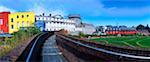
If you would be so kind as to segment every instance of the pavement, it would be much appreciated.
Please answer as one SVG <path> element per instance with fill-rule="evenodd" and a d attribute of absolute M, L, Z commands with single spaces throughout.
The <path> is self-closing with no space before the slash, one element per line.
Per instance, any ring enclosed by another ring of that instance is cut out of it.
<path fill-rule="evenodd" d="M 52 36 L 47 39 L 49 40 L 46 40 L 46 42 L 44 44 L 42 52 L 42 57 L 43 55 L 42 61 L 45 62 L 68 62 L 63 56 L 59 49 L 58 48 L 57 43 L 56 45 L 55 35 L 52 35 Z"/>

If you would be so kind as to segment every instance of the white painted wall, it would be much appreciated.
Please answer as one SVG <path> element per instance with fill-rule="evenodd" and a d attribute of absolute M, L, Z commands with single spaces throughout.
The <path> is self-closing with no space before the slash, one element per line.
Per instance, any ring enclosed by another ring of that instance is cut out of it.
<path fill-rule="evenodd" d="M 48 31 L 58 31 L 62 29 L 64 29 L 70 32 L 83 32 L 85 34 L 91 34 L 97 30 L 94 29 L 96 28 L 92 26 L 78 27 L 76 25 L 78 22 L 76 20 L 72 19 L 59 19 L 46 16 L 40 16 L 36 17 L 36 20 L 44 20 L 45 22 L 45 29 L 43 30 Z"/>
<path fill-rule="evenodd" d="M 72 31 L 70 32 L 75 31 L 75 22 L 71 20 L 67 19 L 57 19 L 49 17 L 49 19 L 45 20 L 45 31 L 58 31 L 62 29 L 64 29 L 68 31 Z"/>

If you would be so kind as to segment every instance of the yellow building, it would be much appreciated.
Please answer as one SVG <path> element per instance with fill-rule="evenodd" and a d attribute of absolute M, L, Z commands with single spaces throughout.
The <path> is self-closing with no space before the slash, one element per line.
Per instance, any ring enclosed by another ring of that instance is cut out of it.
<path fill-rule="evenodd" d="M 34 12 L 15 12 L 17 13 L 13 13 L 9 14 L 9 23 L 8 21 L 9 29 L 9 33 L 17 32 L 20 28 L 21 27 L 25 27 L 34 26 L 35 19 L 35 15 Z"/>

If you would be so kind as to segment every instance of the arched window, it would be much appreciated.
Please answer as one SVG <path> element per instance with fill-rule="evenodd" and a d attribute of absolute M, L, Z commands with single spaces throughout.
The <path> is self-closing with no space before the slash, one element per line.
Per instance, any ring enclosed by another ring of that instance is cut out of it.
<path fill-rule="evenodd" d="M 11 29 L 14 29 L 14 25 L 11 25 Z"/>
<path fill-rule="evenodd" d="M 24 15 L 22 15 L 22 18 L 24 18 Z"/>
<path fill-rule="evenodd" d="M 17 17 L 18 18 L 19 18 L 18 14 Z"/>
<path fill-rule="evenodd" d="M 29 15 L 26 16 L 29 17 Z"/>
<path fill-rule="evenodd" d="M 13 18 L 11 18 L 11 22 L 13 22 Z"/>

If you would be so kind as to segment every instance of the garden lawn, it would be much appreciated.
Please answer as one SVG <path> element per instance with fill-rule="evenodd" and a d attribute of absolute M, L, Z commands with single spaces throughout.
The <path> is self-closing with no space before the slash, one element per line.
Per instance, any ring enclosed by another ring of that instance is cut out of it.
<path fill-rule="evenodd" d="M 116 36 L 109 38 L 110 37 L 105 38 L 101 38 L 91 39 L 91 41 L 101 42 L 102 41 L 107 41 L 108 44 L 110 44 L 118 46 L 126 46 L 137 47 L 146 48 L 150 48 L 150 37 L 144 36 L 133 36 L 119 37 L 114 37 Z"/>

